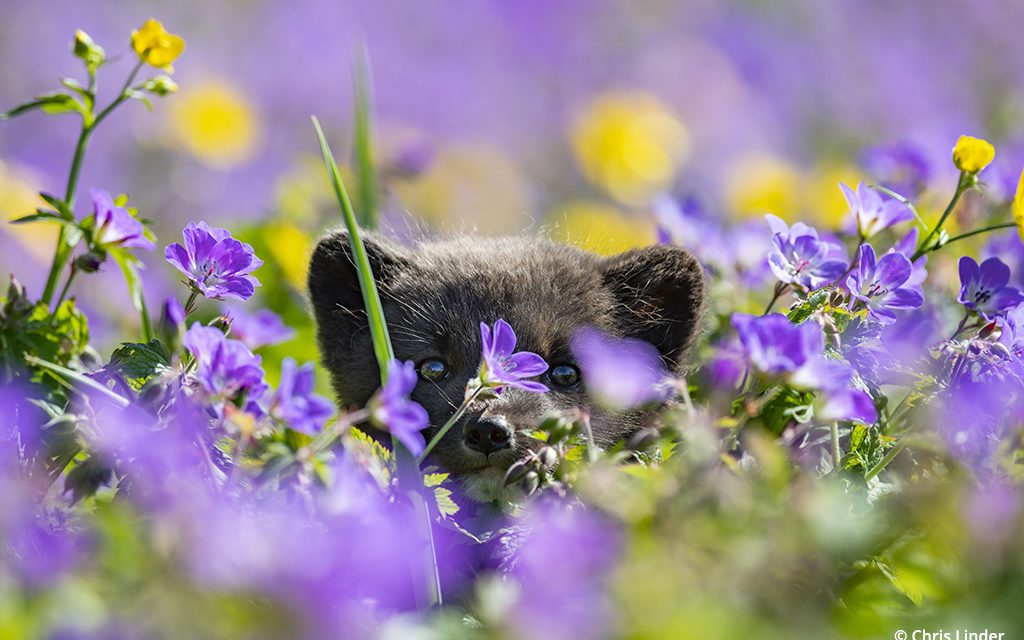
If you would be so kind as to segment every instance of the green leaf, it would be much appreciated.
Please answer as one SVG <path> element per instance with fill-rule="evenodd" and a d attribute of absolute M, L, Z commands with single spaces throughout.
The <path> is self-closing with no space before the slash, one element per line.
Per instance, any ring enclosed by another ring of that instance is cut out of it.
<path fill-rule="evenodd" d="M 162 343 L 155 339 L 144 344 L 138 343 L 127 343 L 123 344 L 113 352 L 108 366 L 118 372 L 135 392 L 141 390 L 144 385 L 167 370 L 170 365 L 170 355 Z"/>
<path fill-rule="evenodd" d="M 335 160 L 318 120 L 314 115 L 313 122 L 321 150 L 348 233 L 356 265 L 357 274 L 369 321 L 372 340 L 380 371 L 382 384 L 386 382 L 387 365 L 394 357 L 380 298 L 373 272 L 363 243 L 359 226 L 346 189 Z"/>
<path fill-rule="evenodd" d="M 148 110 L 152 111 L 154 107 L 149 97 L 146 93 L 132 89 L 125 90 L 125 95 L 129 98 L 143 103 Z"/>
<path fill-rule="evenodd" d="M 39 195 L 41 199 L 59 213 L 66 219 L 72 221 L 76 218 L 64 200 L 47 192 L 40 192 Z"/>
<path fill-rule="evenodd" d="M 93 379 L 88 377 L 81 373 L 41 359 L 31 355 L 26 354 L 24 358 L 26 362 L 56 374 L 59 378 L 91 389 L 100 393 L 120 406 L 126 408 L 131 405 L 129 401 L 102 384 Z"/>
<path fill-rule="evenodd" d="M 446 473 L 426 473 L 423 475 L 424 487 L 436 487 L 441 485 L 448 478 L 450 474 Z"/>
<path fill-rule="evenodd" d="M 356 53 L 354 66 L 355 86 L 354 125 L 354 162 L 358 185 L 359 207 L 363 223 L 368 228 L 373 229 L 377 227 L 377 199 L 378 185 L 372 153 L 371 109 L 372 89 L 370 85 L 367 55 L 365 48 L 360 48 Z"/>
<path fill-rule="evenodd" d="M 806 320 L 817 311 L 826 306 L 833 292 L 832 287 L 827 287 L 810 293 L 807 299 L 793 306 L 787 315 L 790 321 L 796 324 L 800 324 Z"/>
<path fill-rule="evenodd" d="M 54 114 L 69 112 L 75 112 L 84 113 L 84 106 L 77 102 L 71 95 L 63 93 L 53 93 L 39 96 L 35 99 L 17 106 L 5 112 L 0 112 L 0 121 L 7 120 L 34 110 L 41 110 L 45 113 Z"/>
<path fill-rule="evenodd" d="M 34 222 L 44 222 L 55 223 L 65 225 L 73 225 L 73 222 L 67 220 L 55 212 L 39 209 L 36 213 L 30 214 L 9 220 L 9 224 L 22 224 Z"/>
<path fill-rule="evenodd" d="M 458 513 L 460 509 L 456 503 L 451 499 L 452 491 L 443 487 L 434 487 L 434 497 L 437 504 L 438 511 L 442 517 L 447 518 Z"/>

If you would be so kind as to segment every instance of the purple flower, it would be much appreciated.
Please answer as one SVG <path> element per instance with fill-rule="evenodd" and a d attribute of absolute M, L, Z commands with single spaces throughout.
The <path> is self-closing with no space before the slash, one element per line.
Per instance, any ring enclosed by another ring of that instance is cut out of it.
<path fill-rule="evenodd" d="M 234 309 L 224 311 L 231 319 L 231 335 L 242 342 L 252 350 L 265 346 L 278 344 L 291 339 L 295 336 L 295 331 L 286 325 L 279 316 L 269 309 L 261 309 L 251 314 Z"/>
<path fill-rule="evenodd" d="M 862 390 L 851 387 L 852 371 L 848 363 L 824 357 L 824 334 L 820 326 L 812 322 L 795 325 L 782 314 L 755 316 L 737 313 L 732 315 L 732 322 L 743 346 L 746 357 L 755 368 L 772 376 L 780 377 L 797 387 L 819 390 L 823 392 L 818 401 L 817 416 L 826 420 L 857 420 L 870 424 L 878 419 L 871 397 Z"/>
<path fill-rule="evenodd" d="M 820 288 L 842 276 L 848 265 L 845 260 L 837 258 L 837 248 L 830 243 L 820 239 L 816 230 L 802 223 L 797 223 L 790 227 L 778 217 L 770 214 L 765 216 L 773 233 L 772 241 L 773 247 L 768 257 L 769 265 L 774 275 L 782 282 L 796 284 L 812 290 Z"/>
<path fill-rule="evenodd" d="M 255 287 L 261 284 L 249 273 L 263 264 L 256 256 L 251 246 L 232 238 L 229 232 L 222 228 L 211 228 L 204 222 L 187 224 L 183 232 L 185 245 L 174 243 L 165 248 L 165 258 L 188 277 L 193 287 L 207 298 L 220 299 L 225 296 L 233 297 L 244 301 L 253 295 Z"/>
<path fill-rule="evenodd" d="M 425 447 L 425 439 L 420 432 L 427 427 L 429 420 L 426 410 L 418 403 L 411 400 L 409 396 L 417 384 L 417 375 L 415 365 L 412 361 L 403 363 L 393 359 L 388 365 L 387 382 L 369 403 L 372 420 L 379 427 L 390 432 L 414 455 L 419 455 Z"/>
<path fill-rule="evenodd" d="M 909 259 L 914 255 L 918 243 L 919 229 L 915 226 L 901 239 L 891 247 L 887 253 L 899 253 L 904 255 Z M 926 268 L 928 261 L 928 257 L 926 253 L 912 263 L 912 272 L 905 285 L 917 289 L 923 293 L 922 285 L 927 278 L 928 273 Z"/>
<path fill-rule="evenodd" d="M 860 238 L 865 239 L 870 238 L 878 233 L 895 225 L 913 219 L 913 215 L 910 209 L 904 204 L 892 198 L 884 197 L 876 190 L 862 183 L 858 184 L 857 191 L 853 190 L 844 183 L 839 184 L 850 209 L 850 227 L 854 229 Z"/>
<path fill-rule="evenodd" d="M 925 189 L 931 176 L 932 168 L 923 150 L 916 146 L 908 143 L 898 143 L 871 148 L 863 155 L 863 164 L 869 175 L 874 176 L 880 184 L 896 192 L 912 198 L 918 195 Z"/>
<path fill-rule="evenodd" d="M 851 308 L 858 300 L 866 304 L 869 317 L 883 324 L 889 324 L 896 321 L 895 310 L 919 308 L 925 300 L 919 289 L 912 286 L 906 286 L 912 274 L 913 267 L 909 259 L 900 252 L 889 253 L 876 260 L 876 254 L 871 245 L 865 243 L 860 247 L 858 267 L 847 279 L 847 286 L 852 295 Z"/>
<path fill-rule="evenodd" d="M 537 393 L 544 393 L 549 390 L 544 384 L 526 379 L 542 374 L 548 369 L 548 365 L 541 356 L 531 352 L 514 352 L 517 338 L 511 326 L 502 318 L 495 322 L 493 331 L 486 323 L 481 323 L 482 357 L 477 383 L 484 388 L 494 389 L 498 394 L 506 386 Z"/>
<path fill-rule="evenodd" d="M 959 262 L 961 288 L 958 301 L 969 309 L 977 312 L 988 320 L 1003 315 L 1024 301 L 1024 295 L 1016 288 L 1007 286 L 1010 278 L 1010 268 L 998 258 L 989 258 L 980 265 L 972 258 L 963 255 Z"/>
<path fill-rule="evenodd" d="M 270 404 L 270 414 L 276 418 L 285 422 L 294 430 L 309 434 L 313 434 L 319 431 L 334 412 L 333 403 L 313 392 L 315 382 L 312 362 L 298 368 L 294 359 L 287 357 L 282 362 L 280 382 Z"/>
<path fill-rule="evenodd" d="M 247 391 L 249 400 L 257 400 L 267 388 L 261 366 L 261 358 L 255 355 L 240 341 L 227 338 L 218 328 L 201 326 L 197 321 L 185 334 L 183 344 L 191 353 L 198 363 L 196 377 L 202 386 L 209 394 L 225 398 L 231 398 L 243 391 Z"/>
<path fill-rule="evenodd" d="M 93 239 L 96 245 L 103 247 L 111 247 L 138 248 L 152 251 L 156 246 L 154 242 L 146 238 L 143 224 L 129 213 L 125 208 L 116 206 L 110 194 L 100 189 L 93 189 L 91 193 L 94 211 L 94 224 Z"/>
<path fill-rule="evenodd" d="M 586 328 L 575 333 L 570 342 L 572 352 L 580 366 L 586 388 L 599 400 L 619 410 L 631 409 L 651 402 L 667 400 L 670 394 L 669 377 L 656 348 L 646 342 L 632 339 L 617 339 L 598 330 Z"/>

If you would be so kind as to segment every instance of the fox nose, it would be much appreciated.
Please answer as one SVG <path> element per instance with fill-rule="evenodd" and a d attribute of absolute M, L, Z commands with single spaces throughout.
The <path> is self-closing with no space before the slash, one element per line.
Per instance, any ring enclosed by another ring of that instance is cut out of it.
<path fill-rule="evenodd" d="M 464 443 L 468 448 L 486 455 L 507 448 L 511 447 L 512 431 L 503 420 L 492 418 L 471 418 L 464 427 Z"/>

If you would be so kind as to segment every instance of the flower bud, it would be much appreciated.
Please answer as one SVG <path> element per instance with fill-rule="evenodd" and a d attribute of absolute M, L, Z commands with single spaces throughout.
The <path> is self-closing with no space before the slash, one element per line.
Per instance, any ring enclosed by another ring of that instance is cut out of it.
<path fill-rule="evenodd" d="M 552 468 L 558 463 L 559 457 L 557 452 L 553 447 L 545 446 L 537 453 L 537 457 L 540 462 L 540 464 L 547 468 Z"/>
<path fill-rule="evenodd" d="M 86 32 L 80 29 L 75 31 L 75 39 L 73 45 L 73 52 L 75 56 L 83 60 L 87 68 L 90 72 L 94 72 L 105 60 L 105 52 L 103 48 L 96 44 Z"/>
<path fill-rule="evenodd" d="M 221 315 L 214 319 L 209 326 L 219 329 L 226 335 L 229 335 L 231 327 L 233 321 L 231 317 L 227 315 Z"/>
<path fill-rule="evenodd" d="M 163 97 L 177 92 L 179 87 L 168 75 L 160 75 L 146 81 L 143 86 L 143 89 L 159 96 Z"/>
<path fill-rule="evenodd" d="M 162 341 L 172 354 L 177 351 L 185 324 L 186 314 L 184 309 L 175 297 L 171 296 L 166 299 L 162 307 L 158 330 Z"/>
<path fill-rule="evenodd" d="M 525 460 L 519 460 L 511 465 L 506 472 L 504 482 L 504 486 L 516 484 L 523 480 L 530 470 Z"/>
<path fill-rule="evenodd" d="M 523 486 L 528 496 L 532 494 L 539 488 L 540 480 L 540 475 L 535 471 L 529 471 L 523 480 Z"/>
<path fill-rule="evenodd" d="M 79 256 L 75 261 L 75 267 L 85 273 L 93 273 L 99 270 L 106 257 L 105 253 L 97 251 L 91 251 Z"/>
<path fill-rule="evenodd" d="M 991 163 L 995 155 L 995 148 L 986 140 L 969 136 L 959 136 L 953 151 L 953 161 L 956 167 L 966 173 L 973 175 L 978 173 Z"/>

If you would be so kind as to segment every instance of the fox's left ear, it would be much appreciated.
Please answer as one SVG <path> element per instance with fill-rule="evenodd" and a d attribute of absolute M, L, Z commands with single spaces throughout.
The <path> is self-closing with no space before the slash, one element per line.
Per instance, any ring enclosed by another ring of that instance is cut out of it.
<path fill-rule="evenodd" d="M 602 270 L 603 281 L 611 291 L 617 303 L 612 312 L 616 323 L 625 335 L 647 341 L 656 347 L 669 365 L 677 366 L 682 363 L 697 334 L 703 315 L 705 300 L 705 285 L 702 267 L 693 255 L 681 248 L 667 245 L 656 245 L 633 250 L 605 259 Z"/>

